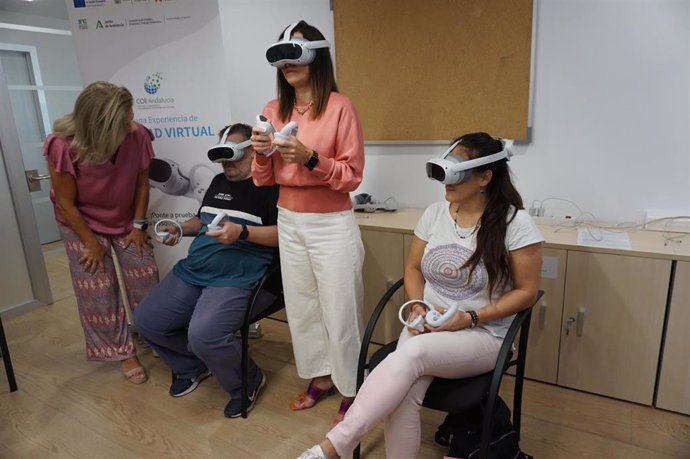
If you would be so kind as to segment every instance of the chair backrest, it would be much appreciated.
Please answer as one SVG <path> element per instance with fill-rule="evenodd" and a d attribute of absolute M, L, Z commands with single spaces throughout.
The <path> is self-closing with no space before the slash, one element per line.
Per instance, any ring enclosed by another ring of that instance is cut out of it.
<path fill-rule="evenodd" d="M 276 256 L 264 275 L 259 282 L 254 288 L 250 297 L 245 319 L 245 323 L 255 322 L 284 308 L 284 301 L 282 279 L 280 264 L 280 260 Z"/>

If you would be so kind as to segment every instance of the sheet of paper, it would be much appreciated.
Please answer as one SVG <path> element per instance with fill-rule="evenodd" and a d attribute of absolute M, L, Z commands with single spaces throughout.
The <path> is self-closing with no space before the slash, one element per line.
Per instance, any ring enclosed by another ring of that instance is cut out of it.
<path fill-rule="evenodd" d="M 631 249 L 630 239 L 627 232 L 623 231 L 619 231 L 605 230 L 597 228 L 580 228 L 577 232 L 577 244 L 585 246 L 602 247 L 625 249 Z"/>

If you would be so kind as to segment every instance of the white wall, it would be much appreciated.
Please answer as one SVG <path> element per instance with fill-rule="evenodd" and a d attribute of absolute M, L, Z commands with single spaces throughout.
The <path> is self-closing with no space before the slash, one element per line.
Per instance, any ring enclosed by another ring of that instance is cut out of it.
<path fill-rule="evenodd" d="M 519 148 L 511 164 L 527 206 L 534 199 L 560 197 L 575 201 L 586 211 L 593 212 L 600 220 L 621 221 L 638 218 L 641 210 L 664 210 L 667 215 L 690 215 L 690 2 L 682 0 L 538 0 L 536 4 L 536 56 L 532 143 Z M 365 191 L 381 197 L 394 195 L 402 206 L 423 207 L 443 197 L 441 187 L 425 178 L 424 161 L 444 149 L 439 146 L 368 146 L 364 181 L 358 192 Z M 550 202 L 546 205 L 548 214 L 573 214 L 575 210 L 566 203 Z"/>
<path fill-rule="evenodd" d="M 256 115 L 260 114 L 266 102 L 276 97 L 276 70 L 267 63 L 265 56 L 266 49 L 278 40 L 280 32 L 291 23 L 304 20 L 318 28 L 331 43 L 331 52 L 334 52 L 333 35 L 333 21 L 329 0 L 245 0 L 219 0 L 219 12 L 221 19 L 226 68 L 228 82 L 232 121 L 254 124 Z"/>

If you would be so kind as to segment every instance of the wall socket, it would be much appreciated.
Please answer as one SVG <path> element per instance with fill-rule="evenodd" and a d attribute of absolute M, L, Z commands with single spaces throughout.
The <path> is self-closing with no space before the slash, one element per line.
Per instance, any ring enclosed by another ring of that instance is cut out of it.
<path fill-rule="evenodd" d="M 528 211 L 530 216 L 537 217 L 543 217 L 545 214 L 545 208 L 542 206 L 538 207 L 530 207 Z"/>

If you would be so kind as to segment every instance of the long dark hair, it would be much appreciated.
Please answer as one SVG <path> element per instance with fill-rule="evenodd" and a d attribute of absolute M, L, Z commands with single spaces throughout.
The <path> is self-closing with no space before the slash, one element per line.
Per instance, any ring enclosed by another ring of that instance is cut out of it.
<path fill-rule="evenodd" d="M 326 108 L 328 101 L 331 92 L 338 92 L 329 48 L 320 48 L 314 50 L 316 54 L 313 62 L 309 64 L 310 76 L 310 83 L 314 98 L 314 105 L 312 111 L 313 120 L 320 118 Z M 283 123 L 289 119 L 295 103 L 295 90 L 286 80 L 279 68 L 277 74 L 277 94 L 279 102 L 279 114 Z M 302 20 L 293 28 L 292 33 L 300 32 L 307 41 L 325 40 L 324 35 L 315 27 Z M 278 39 L 282 39 L 284 31 Z"/>
<path fill-rule="evenodd" d="M 488 202 L 481 217 L 477 238 L 476 250 L 462 268 L 469 268 L 471 274 L 482 260 L 488 272 L 490 294 L 499 287 L 505 287 L 510 278 L 510 263 L 509 254 L 505 244 L 505 239 L 508 225 L 515 217 L 518 210 L 524 208 L 522 199 L 519 193 L 512 183 L 507 160 L 503 159 L 474 169 L 473 174 L 480 174 L 487 170 L 492 170 L 492 178 L 484 190 Z M 500 152 L 503 148 L 502 142 L 483 132 L 464 134 L 453 141 L 469 150 L 470 160 Z"/>

